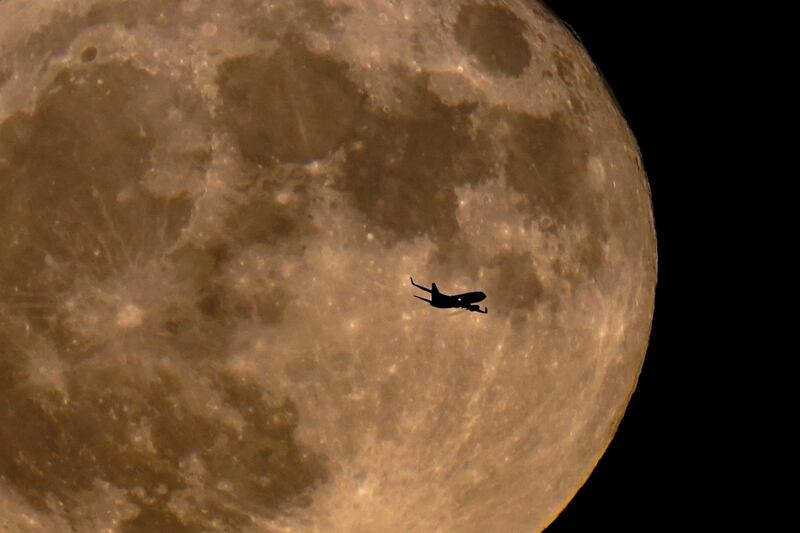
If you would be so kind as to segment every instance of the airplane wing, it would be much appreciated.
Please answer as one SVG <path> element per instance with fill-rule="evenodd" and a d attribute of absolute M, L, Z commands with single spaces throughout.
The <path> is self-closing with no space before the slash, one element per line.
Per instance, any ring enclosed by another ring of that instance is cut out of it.
<path fill-rule="evenodd" d="M 420 289 L 429 293 L 432 293 L 431 289 L 429 289 L 425 287 L 415 283 L 413 280 L 413 277 L 410 277 L 411 283 L 414 286 Z"/>

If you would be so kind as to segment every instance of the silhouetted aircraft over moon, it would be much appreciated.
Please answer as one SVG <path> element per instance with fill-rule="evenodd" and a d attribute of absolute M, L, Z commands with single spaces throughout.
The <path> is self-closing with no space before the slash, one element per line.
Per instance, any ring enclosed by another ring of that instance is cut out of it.
<path fill-rule="evenodd" d="M 410 277 L 412 285 L 431 294 L 431 299 L 427 299 L 414 295 L 414 297 L 429 303 L 431 306 L 439 308 L 463 308 L 473 312 L 488 313 L 488 308 L 481 309 L 476 303 L 486 299 L 486 294 L 479 291 L 464 293 L 451 296 L 440 292 L 436 284 L 432 282 L 432 288 L 430 289 L 415 283 Z"/>

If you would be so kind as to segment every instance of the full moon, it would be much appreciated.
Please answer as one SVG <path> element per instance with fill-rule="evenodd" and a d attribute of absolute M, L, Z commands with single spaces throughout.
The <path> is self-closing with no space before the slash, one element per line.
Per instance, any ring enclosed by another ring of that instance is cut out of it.
<path fill-rule="evenodd" d="M 546 528 L 583 484 L 615 433 L 644 361 L 654 305 L 656 250 L 649 188 L 635 140 L 587 52 L 548 9 L 530 0 L 423 0 L 5 0 L 0 3 L 0 530 L 15 532 L 323 532 L 327 533 L 530 532 Z M 488 314 L 431 307 L 416 299 L 408 277 L 449 294 L 483 290 Z"/>

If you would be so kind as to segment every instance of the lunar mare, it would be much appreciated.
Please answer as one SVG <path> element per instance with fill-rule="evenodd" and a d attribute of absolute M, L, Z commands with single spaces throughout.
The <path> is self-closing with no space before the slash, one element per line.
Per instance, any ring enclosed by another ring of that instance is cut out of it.
<path fill-rule="evenodd" d="M 635 141 L 587 54 L 556 19 L 537 3 L 476 1 L 284 0 L 154 1 L 70 0 L 42 3 L 5 0 L 0 8 L 0 526 L 10 531 L 207 532 L 535 531 L 546 527 L 583 483 L 614 434 L 640 370 L 650 330 L 656 274 L 656 251 L 649 192 Z M 485 291 L 489 315 L 436 311 L 412 298 L 408 275 L 451 292 Z"/>

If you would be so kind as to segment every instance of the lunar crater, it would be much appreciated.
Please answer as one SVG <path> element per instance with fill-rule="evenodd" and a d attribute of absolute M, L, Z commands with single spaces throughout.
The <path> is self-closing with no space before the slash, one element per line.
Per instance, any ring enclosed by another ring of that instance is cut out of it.
<path fill-rule="evenodd" d="M 321 158 L 339 146 L 349 132 L 360 98 L 359 90 L 346 78 L 344 65 L 311 53 L 293 44 L 288 44 L 269 57 L 251 56 L 227 62 L 220 66 L 218 82 L 227 114 L 246 156 L 257 162 L 269 163 L 271 156 L 283 162 L 302 162 Z"/>
<path fill-rule="evenodd" d="M 80 56 L 81 62 L 86 63 L 92 62 L 96 58 L 98 53 L 98 49 L 94 46 L 87 46 L 83 51 Z"/>
<path fill-rule="evenodd" d="M 525 23 L 506 7 L 495 5 L 469 4 L 460 7 L 454 29 L 454 34 L 457 41 L 469 54 L 476 58 L 480 65 L 489 72 L 518 77 L 530 63 L 532 55 L 529 45 L 525 37 Z"/>

